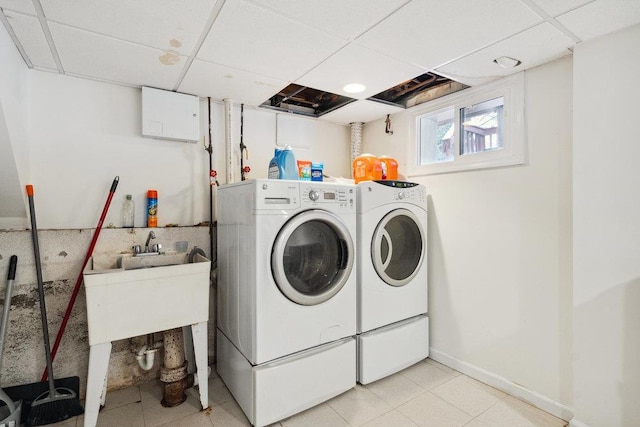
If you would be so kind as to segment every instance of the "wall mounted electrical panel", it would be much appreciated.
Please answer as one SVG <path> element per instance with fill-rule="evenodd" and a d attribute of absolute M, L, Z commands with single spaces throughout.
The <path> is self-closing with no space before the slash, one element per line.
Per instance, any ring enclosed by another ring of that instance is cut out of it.
<path fill-rule="evenodd" d="M 148 137 L 193 142 L 199 141 L 200 137 L 199 102 L 199 96 L 190 95 L 147 87 L 142 87 L 142 137 Z"/>

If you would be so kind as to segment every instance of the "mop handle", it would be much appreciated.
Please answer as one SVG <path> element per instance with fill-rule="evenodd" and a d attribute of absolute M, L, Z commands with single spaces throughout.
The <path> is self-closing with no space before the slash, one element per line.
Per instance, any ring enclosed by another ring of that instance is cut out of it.
<path fill-rule="evenodd" d="M 112 199 L 117 187 L 119 180 L 119 176 L 116 176 L 113 181 L 112 185 L 100 218 L 85 258 L 81 269 L 76 281 L 74 289 L 55 340 L 51 355 L 51 360 L 55 359 L 56 354 L 69 319 L 83 280 L 83 272 L 92 254 L 99 235 L 101 231 L 103 223 L 109 208 Z M 48 366 L 44 371 L 42 375 L 41 381 L 47 381 L 48 373 L 52 371 Z"/>
<path fill-rule="evenodd" d="M 52 367 L 52 361 L 50 351 L 50 344 L 47 317 L 43 279 L 37 230 L 35 209 L 33 195 L 34 197 L 33 185 L 26 185 L 29 204 L 31 220 L 31 228 L 37 279 L 43 335 L 45 351 L 45 358 L 49 372 L 53 372 Z M 51 396 L 55 396 L 55 386 L 53 376 L 49 377 L 49 391 Z"/>
<path fill-rule="evenodd" d="M 7 331 L 8 319 L 9 317 L 11 300 L 13 283 L 15 278 L 15 274 L 17 262 L 17 255 L 11 255 L 10 260 L 7 285 L 5 293 L 5 300 L 4 304 L 0 335 L 0 373 L 2 370 L 2 364 L 3 354 Z"/>

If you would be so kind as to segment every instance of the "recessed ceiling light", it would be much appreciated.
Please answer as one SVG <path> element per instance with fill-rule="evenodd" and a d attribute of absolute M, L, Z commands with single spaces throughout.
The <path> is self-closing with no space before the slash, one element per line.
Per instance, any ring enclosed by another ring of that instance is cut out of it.
<path fill-rule="evenodd" d="M 366 88 L 363 84 L 355 83 L 350 83 L 352 84 L 348 84 L 343 87 L 343 90 L 348 93 L 358 93 L 363 92 Z"/>
<path fill-rule="evenodd" d="M 504 68 L 513 68 L 521 64 L 521 61 L 517 59 L 506 56 L 501 56 L 503 57 L 495 58 L 493 62 L 499 65 Z"/>

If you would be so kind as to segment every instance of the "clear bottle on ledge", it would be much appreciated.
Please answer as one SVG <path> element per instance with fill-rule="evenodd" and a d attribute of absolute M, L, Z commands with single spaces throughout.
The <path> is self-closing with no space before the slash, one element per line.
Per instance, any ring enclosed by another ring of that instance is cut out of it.
<path fill-rule="evenodd" d="M 127 194 L 123 206 L 123 228 L 134 228 L 135 207 L 135 203 L 132 199 L 132 194 Z"/>

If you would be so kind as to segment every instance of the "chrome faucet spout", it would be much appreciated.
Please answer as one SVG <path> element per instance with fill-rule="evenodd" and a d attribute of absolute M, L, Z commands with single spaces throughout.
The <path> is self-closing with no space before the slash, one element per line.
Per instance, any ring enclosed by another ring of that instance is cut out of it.
<path fill-rule="evenodd" d="M 151 240 L 156 238 L 154 231 L 150 231 L 145 244 L 145 252 L 149 252 L 149 244 Z"/>

